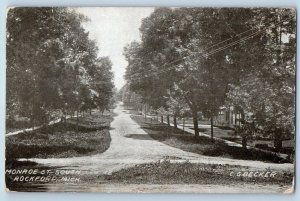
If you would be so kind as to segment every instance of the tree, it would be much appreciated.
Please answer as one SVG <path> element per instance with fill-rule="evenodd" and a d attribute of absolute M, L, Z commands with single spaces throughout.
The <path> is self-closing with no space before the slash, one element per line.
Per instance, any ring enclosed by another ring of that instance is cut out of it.
<path fill-rule="evenodd" d="M 77 112 L 82 109 L 95 107 L 95 99 L 97 92 L 93 84 L 94 80 L 102 79 L 106 87 L 102 86 L 105 90 L 100 95 L 106 98 L 112 96 L 112 74 L 109 68 L 102 58 L 98 61 L 98 49 L 94 41 L 90 40 L 88 34 L 81 25 L 87 18 L 77 13 L 71 9 L 63 8 L 13 8 L 8 11 L 7 20 L 7 99 L 8 116 L 14 116 L 19 115 L 30 118 L 33 124 L 48 122 L 50 117 L 54 111 L 60 111 L 63 116 L 69 113 Z M 99 64 L 102 69 L 95 73 Z M 100 103 L 107 106 L 108 101 Z M 102 68 L 102 64 L 107 66 Z"/>
<path fill-rule="evenodd" d="M 95 106 L 99 108 L 102 112 L 102 114 L 105 109 L 109 109 L 110 103 L 111 103 L 111 99 L 113 96 L 113 92 L 114 86 L 112 81 L 113 79 L 112 67 L 112 63 L 108 57 L 97 58 L 99 59 L 96 62 L 96 67 L 95 72 L 93 72 L 92 88 L 94 89 L 97 94 L 95 98 Z"/>
<path fill-rule="evenodd" d="M 195 137 L 199 136 L 197 114 L 201 111 L 205 116 L 210 118 L 212 130 L 211 136 L 213 139 L 213 118 L 218 112 L 219 108 L 225 104 L 225 100 L 228 99 L 227 103 L 232 104 L 240 111 L 243 117 L 246 110 L 256 113 L 256 118 L 262 126 L 266 122 L 276 122 L 268 119 L 265 113 L 262 117 L 263 112 L 255 112 L 256 108 L 245 108 L 246 104 L 237 104 L 243 101 L 238 97 L 234 100 L 230 98 L 233 88 L 244 86 L 243 82 L 258 78 L 256 89 L 264 87 L 270 91 L 258 92 L 267 96 L 273 94 L 269 99 L 270 103 L 281 106 L 271 106 L 273 117 L 282 108 L 293 111 L 294 67 L 294 31 L 295 25 L 289 19 L 294 15 L 291 9 L 234 9 L 224 8 L 220 9 L 208 8 L 177 8 L 173 9 L 161 8 L 155 10 L 149 17 L 144 19 L 140 30 L 142 37 L 141 43 L 133 43 L 125 49 L 125 55 L 129 63 L 126 76 L 132 90 L 142 96 L 143 100 L 157 108 L 168 108 L 167 104 L 169 91 L 174 94 L 176 98 L 183 98 L 190 109 L 193 117 Z M 283 36 L 290 38 L 285 45 L 282 41 Z M 282 100 L 278 98 L 281 94 L 288 96 Z M 258 94 L 252 93 L 251 98 L 255 98 Z M 279 79 L 280 84 L 276 84 L 275 79 Z M 278 125 L 282 125 L 283 121 L 278 121 Z M 277 116 L 283 117 L 280 112 Z M 294 116 L 291 112 L 289 117 Z"/>
<path fill-rule="evenodd" d="M 226 63 L 226 54 L 222 52 L 217 54 L 212 55 L 208 58 L 202 54 L 203 50 L 210 47 L 214 42 L 225 39 L 233 35 L 232 30 L 228 31 L 228 25 L 224 25 L 224 17 L 220 14 L 225 14 L 229 15 L 232 11 L 227 9 L 202 9 L 196 8 L 166 9 L 156 9 L 150 17 L 144 19 L 141 27 L 142 39 L 142 44 L 132 44 L 133 49 L 137 50 L 131 55 L 129 65 L 127 71 L 127 78 L 130 82 L 133 90 L 145 97 L 150 97 L 146 100 L 151 101 L 160 97 L 159 105 L 165 107 L 166 100 L 162 98 L 166 96 L 168 90 L 173 91 L 176 96 L 183 98 L 191 110 L 194 124 L 195 136 L 199 137 L 198 120 L 198 112 L 203 110 L 208 115 L 212 117 L 224 102 L 226 92 L 227 88 L 224 88 L 228 82 L 228 77 L 224 76 L 220 71 L 228 71 Z M 149 88 L 156 85 L 154 93 L 149 92 Z M 133 86 L 138 86 L 140 91 Z M 211 28 L 212 24 L 216 29 Z M 139 77 L 136 80 L 135 76 Z"/>
<path fill-rule="evenodd" d="M 171 93 L 168 102 L 167 100 L 167 105 L 169 113 L 173 116 L 173 123 L 175 128 L 177 128 L 177 117 L 184 117 L 184 115 L 190 111 L 188 106 L 185 101 L 184 98 L 176 96 L 172 96 Z"/>
<path fill-rule="evenodd" d="M 235 107 L 242 109 L 246 112 L 251 112 L 254 123 L 258 126 L 264 135 L 274 138 L 274 147 L 279 151 L 282 146 L 282 140 L 287 136 L 294 132 L 295 110 L 295 34 L 295 15 L 294 10 L 288 9 L 259 9 L 255 11 L 257 18 L 254 19 L 263 23 L 259 24 L 259 29 L 264 31 L 264 35 L 260 36 L 257 43 L 248 46 L 247 49 L 256 52 L 264 52 L 260 56 L 256 53 L 255 55 L 259 57 L 259 62 L 255 62 L 255 71 L 245 71 L 240 74 L 239 81 L 231 85 L 228 95 L 228 101 L 232 103 Z"/>

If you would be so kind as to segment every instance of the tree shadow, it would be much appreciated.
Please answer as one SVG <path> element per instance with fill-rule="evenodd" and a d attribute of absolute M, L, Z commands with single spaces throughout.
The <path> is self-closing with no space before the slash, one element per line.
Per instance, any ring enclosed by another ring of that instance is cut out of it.
<path fill-rule="evenodd" d="M 135 139 L 140 140 L 155 140 L 152 138 L 147 134 L 126 134 L 124 137 Z"/>

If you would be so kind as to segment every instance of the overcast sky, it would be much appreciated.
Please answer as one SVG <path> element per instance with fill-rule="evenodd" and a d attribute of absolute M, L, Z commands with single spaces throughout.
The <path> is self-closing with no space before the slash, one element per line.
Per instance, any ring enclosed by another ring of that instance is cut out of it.
<path fill-rule="evenodd" d="M 94 7 L 95 8 L 77 8 L 76 10 L 90 18 L 90 21 L 83 25 L 86 30 L 89 31 L 91 39 L 96 39 L 99 49 L 99 56 L 109 56 L 113 64 L 112 68 L 115 76 L 114 80 L 116 88 L 119 89 L 125 84 L 124 76 L 125 70 L 127 63 L 123 55 L 123 49 L 125 45 L 135 40 L 140 42 L 140 37 L 139 28 L 141 24 L 141 20 L 146 17 L 150 15 L 151 12 L 153 12 L 154 8 L 146 7 L 148 8 L 121 7 L 117 8 L 105 7 L 98 8 Z"/>

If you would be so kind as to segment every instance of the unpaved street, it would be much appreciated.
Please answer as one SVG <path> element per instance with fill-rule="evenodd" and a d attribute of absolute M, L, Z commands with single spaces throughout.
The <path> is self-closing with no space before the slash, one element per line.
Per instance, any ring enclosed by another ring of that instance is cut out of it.
<path fill-rule="evenodd" d="M 130 117 L 129 111 L 124 109 L 122 103 L 119 103 L 117 107 L 114 109 L 115 117 L 111 124 L 110 134 L 112 139 L 110 147 L 107 151 L 101 154 L 80 157 L 66 158 L 36 159 L 29 159 L 50 167 L 53 166 L 62 166 L 65 168 L 74 168 L 96 174 L 109 174 L 114 171 L 137 164 L 161 160 L 167 158 L 175 162 L 183 162 L 187 160 L 194 163 L 206 163 L 225 164 L 247 166 L 251 169 L 259 170 L 263 170 L 270 167 L 273 170 L 289 170 L 293 171 L 293 164 L 282 164 L 266 163 L 258 161 L 252 161 L 231 159 L 218 157 L 210 157 L 184 151 L 169 146 L 154 140 L 134 121 Z"/>
<path fill-rule="evenodd" d="M 188 160 L 192 163 L 223 164 L 246 166 L 251 170 L 256 171 L 264 171 L 269 168 L 273 171 L 288 170 L 293 172 L 293 164 L 281 164 L 267 163 L 256 161 L 239 160 L 217 157 L 210 157 L 188 152 L 166 145 L 151 138 L 136 122 L 131 119 L 129 111 L 124 108 L 121 102 L 114 110 L 115 116 L 111 124 L 110 135 L 111 133 L 111 144 L 108 150 L 103 153 L 89 156 L 66 158 L 55 158 L 43 159 L 33 158 L 28 160 L 37 162 L 48 167 L 68 169 L 75 169 L 80 170 L 83 177 L 92 178 L 89 182 L 88 187 L 86 183 L 79 183 L 71 185 L 62 183 L 44 184 L 43 187 L 50 191 L 80 191 L 103 192 L 180 192 L 192 193 L 199 192 L 207 193 L 212 192 L 217 193 L 232 192 L 230 193 L 243 192 L 251 193 L 274 192 L 285 192 L 290 187 L 274 185 L 263 186 L 258 184 L 253 185 L 247 184 L 242 186 L 233 184 L 224 188 L 224 185 L 209 185 L 193 184 L 185 185 L 185 188 L 178 184 L 167 185 L 159 184 L 131 184 L 130 186 L 119 183 L 101 183 L 104 178 L 98 177 L 99 175 L 108 174 L 121 169 L 144 163 L 167 159 L 173 162 L 184 162 Z"/>

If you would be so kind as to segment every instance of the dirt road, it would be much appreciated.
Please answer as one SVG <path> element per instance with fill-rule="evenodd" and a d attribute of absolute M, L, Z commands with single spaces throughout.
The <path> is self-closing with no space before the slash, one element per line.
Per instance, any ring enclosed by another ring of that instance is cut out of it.
<path fill-rule="evenodd" d="M 258 161 L 252 161 L 231 159 L 218 157 L 210 157 L 188 152 L 175 148 L 154 140 L 134 121 L 130 117 L 129 110 L 124 109 L 123 105 L 121 103 L 114 109 L 115 117 L 111 124 L 111 128 L 110 132 L 112 140 L 109 149 L 103 153 L 89 156 L 66 158 L 56 158 L 42 159 L 34 158 L 28 159 L 49 167 L 62 167 L 68 169 L 79 169 L 83 174 L 91 176 L 93 174 L 97 181 L 97 175 L 106 174 L 111 174 L 112 172 L 139 164 L 168 159 L 172 162 L 184 162 L 188 160 L 192 163 L 223 164 L 246 166 L 251 170 L 266 170 L 266 168 L 274 171 L 287 170 L 293 172 L 294 164 L 282 164 L 266 163 Z M 51 184 L 46 186 L 49 191 L 80 191 L 83 186 L 79 185 L 67 186 L 58 189 L 59 184 L 51 185 Z M 92 189 L 84 189 L 87 191 L 99 191 L 99 189 L 106 189 L 112 187 L 109 191 L 128 192 L 128 190 L 112 188 L 113 184 L 108 185 L 102 184 L 98 184 Z M 223 192 L 224 186 L 220 184 L 219 188 L 214 185 L 206 185 L 203 192 Z M 201 185 L 188 185 L 192 188 L 185 192 L 200 192 Z M 156 192 L 155 189 L 155 184 L 153 190 L 150 184 L 149 186 L 143 186 L 145 192 Z M 178 188 L 171 185 L 166 190 L 166 192 L 177 192 Z M 243 192 L 241 188 L 233 185 L 230 192 Z M 269 189 L 269 191 L 276 192 L 281 192 L 283 191 L 276 185 Z M 247 192 L 260 192 L 261 187 L 253 188 L 251 191 L 244 190 Z"/>
<path fill-rule="evenodd" d="M 111 124 L 111 128 L 110 132 L 112 141 L 108 150 L 101 154 L 90 156 L 67 158 L 36 159 L 29 159 L 31 160 L 47 166 L 62 166 L 70 168 L 78 168 L 82 170 L 93 171 L 100 173 L 109 174 L 110 172 L 118 170 L 125 167 L 137 164 L 161 160 L 167 157 L 172 159 L 195 160 L 199 158 L 199 155 L 187 152 L 171 147 L 165 145 L 152 139 L 145 131 L 141 129 L 137 123 L 133 121 L 130 117 L 129 111 L 124 109 L 120 103 L 113 112 L 116 114 Z"/>
<path fill-rule="evenodd" d="M 115 117 L 111 124 L 110 134 L 112 139 L 110 147 L 105 153 L 89 156 L 66 158 L 36 159 L 29 159 L 31 160 L 47 166 L 63 166 L 66 168 L 77 168 L 83 171 L 92 171 L 96 174 L 109 174 L 114 171 L 137 164 L 161 160 L 167 158 L 175 162 L 183 162 L 187 160 L 194 163 L 226 164 L 246 166 L 256 170 L 269 168 L 273 170 L 293 170 L 293 164 L 282 164 L 266 163 L 258 161 L 239 160 L 217 157 L 210 157 L 188 152 L 172 147 L 166 145 L 160 142 L 154 140 L 134 121 L 130 117 L 129 111 L 124 109 L 122 103 L 119 103 L 117 107 L 114 109 Z"/>

